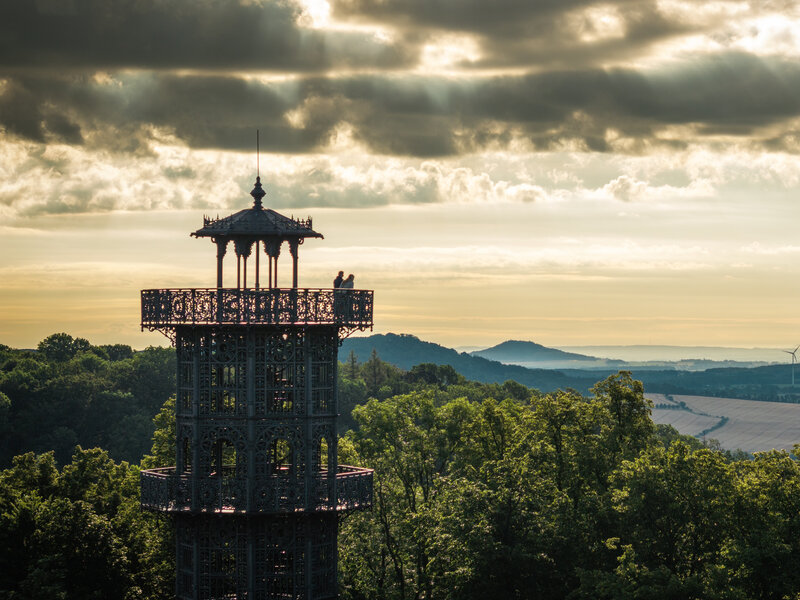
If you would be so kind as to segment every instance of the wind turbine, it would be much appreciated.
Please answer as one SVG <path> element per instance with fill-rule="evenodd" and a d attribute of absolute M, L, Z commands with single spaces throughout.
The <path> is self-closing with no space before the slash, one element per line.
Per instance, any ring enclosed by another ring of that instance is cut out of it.
<path fill-rule="evenodd" d="M 791 355 L 792 359 L 791 358 L 792 372 L 792 387 L 796 386 L 795 385 L 794 366 L 797 362 L 797 358 L 796 354 L 799 348 L 800 350 L 800 344 L 793 351 L 789 351 L 783 350 L 783 352 Z"/>

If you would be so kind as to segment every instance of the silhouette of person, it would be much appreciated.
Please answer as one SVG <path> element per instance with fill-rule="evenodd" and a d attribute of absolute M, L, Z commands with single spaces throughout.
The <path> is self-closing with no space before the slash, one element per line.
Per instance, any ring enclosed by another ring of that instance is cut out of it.
<path fill-rule="evenodd" d="M 333 287 L 334 289 L 339 288 L 343 285 L 342 284 L 344 277 L 343 271 L 339 271 L 337 276 L 336 277 L 333 282 Z"/>
<path fill-rule="evenodd" d="M 347 278 L 342 282 L 340 286 L 341 288 L 352 289 L 354 286 L 354 276 L 353 274 L 349 274 Z"/>

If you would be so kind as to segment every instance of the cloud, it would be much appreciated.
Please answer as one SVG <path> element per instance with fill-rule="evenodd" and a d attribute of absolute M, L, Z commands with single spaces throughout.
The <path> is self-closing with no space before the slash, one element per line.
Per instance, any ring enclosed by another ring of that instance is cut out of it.
<path fill-rule="evenodd" d="M 766 246 L 759 242 L 753 242 L 742 247 L 741 251 L 746 254 L 751 254 L 765 256 L 770 256 L 793 255 L 800 253 L 800 246 L 794 245 L 775 245 L 773 244 Z"/>
<path fill-rule="evenodd" d="M 46 215 L 101 213 L 116 210 L 202 209 L 220 211 L 244 208 L 251 200 L 247 194 L 253 185 L 252 160 L 233 154 L 222 160 L 211 153 L 160 149 L 156 156 L 143 156 L 132 162 L 123 156 L 93 152 L 67 146 L 51 146 L 45 153 L 33 146 L 13 152 L 15 145 L 0 145 L 0 214 L 22 226 L 31 218 Z M 384 159 L 365 166 L 322 157 L 297 157 L 288 161 L 263 157 L 261 164 L 269 207 L 282 210 L 318 207 L 359 208 L 393 205 L 504 203 L 526 203 L 547 200 L 550 194 L 541 187 L 514 177 L 492 176 L 483 172 L 433 161 L 413 162 Z"/>
<path fill-rule="evenodd" d="M 440 34 L 459 33 L 476 40 L 481 50 L 481 56 L 461 65 L 476 67 L 505 67 L 523 65 L 587 67 L 605 64 L 609 60 L 619 60 L 658 41 L 685 33 L 698 31 L 699 27 L 685 21 L 680 13 L 664 14 L 658 2 L 637 0 L 612 0 L 604 2 L 593 0 L 568 0 L 531 2 L 527 0 L 501 0 L 494 2 L 479 0 L 333 0 L 333 13 L 341 19 L 374 23 L 395 27 L 408 36 L 435 38 Z"/>
<path fill-rule="evenodd" d="M 646 182 L 638 181 L 626 175 L 621 175 L 603 187 L 602 191 L 619 200 L 628 201 L 640 199 L 647 191 L 648 186 Z"/>
<path fill-rule="evenodd" d="M 193 148 L 250 150 L 254 130 L 260 128 L 265 151 L 303 153 L 325 150 L 340 131 L 347 129 L 354 140 L 377 154 L 429 157 L 460 155 L 522 143 L 541 150 L 571 149 L 604 152 L 644 153 L 659 148 L 669 150 L 707 139 L 713 141 L 722 136 L 742 137 L 773 150 L 797 151 L 796 133 L 759 130 L 800 116 L 800 67 L 795 61 L 769 60 L 738 53 L 711 56 L 658 69 L 598 69 L 543 72 L 538 74 L 448 78 L 414 75 L 398 76 L 364 75 L 270 81 L 231 76 L 185 75 L 147 72 L 100 77 L 27 75 L 9 79 L 0 90 L 0 125 L 9 133 L 35 142 L 52 141 L 130 152 L 146 152 L 154 137 L 165 132 Z M 677 136 L 675 126 L 685 127 Z"/>
<path fill-rule="evenodd" d="M 203 0 L 164 2 L 157 0 L 4 0 L 0 7 L 0 68 L 33 68 L 51 71 L 66 69 L 91 70 L 142 69 L 181 69 L 301 71 L 319 71 L 334 68 L 395 68 L 408 64 L 413 58 L 406 50 L 368 33 L 352 31 L 330 31 L 307 28 L 301 25 L 302 9 L 292 0 L 258 1 Z"/>

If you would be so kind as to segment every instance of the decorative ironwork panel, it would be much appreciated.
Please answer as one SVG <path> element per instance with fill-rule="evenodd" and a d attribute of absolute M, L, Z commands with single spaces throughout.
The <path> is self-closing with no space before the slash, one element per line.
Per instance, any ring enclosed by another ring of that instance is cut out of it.
<path fill-rule="evenodd" d="M 176 411 L 178 415 L 192 415 L 192 410 L 193 386 L 195 378 L 194 373 L 194 364 L 195 350 L 196 346 L 192 338 L 178 337 L 176 341 L 177 365 L 177 384 Z"/>
<path fill-rule="evenodd" d="M 270 327 L 182 326 L 176 328 L 176 344 L 179 349 L 177 414 L 183 416 L 192 416 L 195 403 L 199 416 L 228 417 L 247 417 L 248 401 L 253 402 L 253 416 L 277 418 L 292 415 L 300 416 L 310 413 L 332 416 L 336 414 L 335 387 L 338 341 L 337 328 L 328 326 L 300 327 Z"/>
<path fill-rule="evenodd" d="M 233 516 L 227 515 L 219 518 L 210 516 L 180 517 L 176 520 L 177 556 L 177 595 L 179 599 L 264 599 L 323 600 L 336 598 L 336 545 L 337 521 L 335 515 L 259 517 Z M 311 576 L 311 588 L 306 585 L 307 573 Z"/>
<path fill-rule="evenodd" d="M 257 384 L 255 389 L 256 397 L 256 413 L 278 417 L 285 415 L 305 413 L 305 406 L 302 400 L 306 385 L 305 360 L 305 340 L 306 332 L 304 328 L 282 328 L 273 335 L 256 335 L 256 359 L 255 364 Z"/>
<path fill-rule="evenodd" d="M 334 325 L 346 329 L 367 329 L 373 326 L 373 290 L 288 288 L 284 289 L 194 288 L 190 289 L 160 289 L 142 290 L 142 328 L 161 329 L 190 324 L 267 324 L 312 325 L 323 324 Z"/>
<path fill-rule="evenodd" d="M 338 337 L 334 337 L 330 332 L 320 331 L 315 331 L 310 335 L 311 373 L 311 400 L 313 414 L 336 416 L 337 410 L 335 399 L 336 371 L 338 360 Z"/>
<path fill-rule="evenodd" d="M 179 417 L 176 426 L 176 468 L 177 472 L 187 473 L 190 472 L 194 461 L 194 455 L 193 448 L 195 427 L 192 422 Z"/>

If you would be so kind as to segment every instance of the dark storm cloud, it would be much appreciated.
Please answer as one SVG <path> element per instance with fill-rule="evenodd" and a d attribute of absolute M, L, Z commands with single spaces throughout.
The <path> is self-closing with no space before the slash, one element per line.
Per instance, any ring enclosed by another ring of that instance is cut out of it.
<path fill-rule="evenodd" d="M 0 4 L 0 67 L 13 68 L 112 70 L 123 68 L 168 69 L 213 69 L 311 71 L 342 67 L 394 68 L 408 63 L 410 59 L 403 49 L 377 40 L 372 36 L 350 32 L 327 32 L 298 26 L 300 11 L 292 1 L 174 0 L 3 0 Z"/>
<path fill-rule="evenodd" d="M 500 0 L 488 2 L 484 0 L 333 0 L 331 4 L 335 15 L 346 18 L 392 23 L 397 25 L 433 28 L 447 30 L 501 35 L 531 33 L 531 27 L 537 27 L 537 21 L 541 22 L 539 32 L 545 28 L 545 22 L 566 11 L 595 4 L 596 0 Z"/>
<path fill-rule="evenodd" d="M 613 59 L 628 58 L 637 50 L 659 40 L 692 30 L 691 26 L 665 16 L 653 0 L 612 0 L 608 2 L 593 0 L 498 0 L 490 2 L 485 0 L 332 0 L 334 13 L 342 19 L 387 24 L 404 31 L 408 41 L 429 38 L 439 33 L 458 33 L 473 35 L 479 43 L 482 56 L 468 66 L 478 67 L 523 66 L 589 66 Z M 591 13 L 592 8 L 617 21 L 619 32 L 605 32 L 601 30 L 603 24 Z"/>
<path fill-rule="evenodd" d="M 320 78 L 265 83 L 221 76 L 130 75 L 104 84 L 89 78 L 21 78 L 7 82 L 0 96 L 0 125 L 8 132 L 37 142 L 44 139 L 131 151 L 147 146 L 148 127 L 164 128 L 192 147 L 250 150 L 254 129 L 260 128 L 265 150 L 289 153 L 311 152 L 325 147 L 339 126 L 345 126 L 376 153 L 421 156 L 442 156 L 473 152 L 489 146 L 502 147 L 514 138 L 525 137 L 542 150 L 573 142 L 589 150 L 608 151 L 607 134 L 612 130 L 640 143 L 643 151 L 652 145 L 667 125 L 686 125 L 692 137 L 663 143 L 679 145 L 701 140 L 704 136 L 721 134 L 749 136 L 759 127 L 800 116 L 800 65 L 794 62 L 768 61 L 739 53 L 709 58 L 658 71 L 642 72 L 630 69 L 562 71 L 516 76 L 450 79 L 416 76 L 397 77 L 371 76 Z"/>
<path fill-rule="evenodd" d="M 149 128 L 164 128 L 192 147 L 239 150 L 251 148 L 254 129 L 261 129 L 262 148 L 267 151 L 303 153 L 325 144 L 333 126 L 340 120 L 333 102 L 298 89 L 294 83 L 262 84 L 236 77 L 212 76 L 180 76 L 153 73 L 126 76 L 104 82 L 84 76 L 44 77 L 28 76 L 10 80 L 0 91 L 0 127 L 27 140 L 72 143 L 77 140 L 91 147 L 99 147 L 121 152 L 146 152 Z M 287 112 L 303 105 L 311 107 L 302 127 L 292 127 L 287 118 Z"/>
<path fill-rule="evenodd" d="M 514 132 L 520 132 L 541 149 L 553 148 L 565 142 L 576 141 L 593 151 L 607 151 L 606 134 L 612 129 L 647 146 L 668 125 L 688 125 L 695 130 L 695 137 L 665 142 L 671 145 L 701 140 L 707 134 L 751 135 L 754 129 L 800 115 L 800 65 L 793 62 L 765 61 L 744 54 L 719 56 L 657 72 L 641 72 L 629 69 L 568 71 L 456 81 L 429 78 L 409 79 L 353 78 L 338 84 L 337 91 L 353 108 L 350 118 L 359 136 L 378 152 L 419 155 L 456 154 L 478 150 L 491 144 L 504 146 Z"/>

